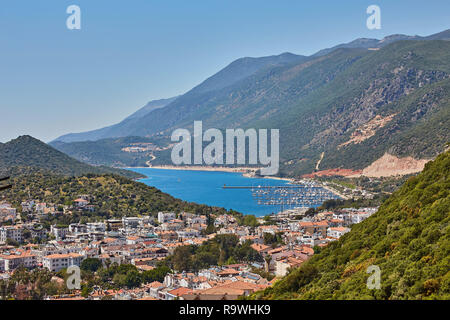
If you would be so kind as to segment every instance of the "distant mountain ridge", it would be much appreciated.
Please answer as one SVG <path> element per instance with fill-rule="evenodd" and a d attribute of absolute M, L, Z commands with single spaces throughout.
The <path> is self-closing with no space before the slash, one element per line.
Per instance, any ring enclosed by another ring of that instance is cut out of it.
<path fill-rule="evenodd" d="M 174 101 L 178 96 L 174 97 L 165 99 L 153 100 L 149 102 L 143 107 L 126 118 L 123 120 L 128 120 L 142 117 L 146 115 L 152 111 L 163 107 Z"/>
<path fill-rule="evenodd" d="M 241 80 L 246 78 L 265 68 L 270 68 L 270 67 L 304 61 L 307 57 L 286 52 L 279 55 L 255 58 L 251 57 L 246 57 L 235 60 L 226 67 L 204 81 L 200 84 L 189 91 L 189 94 L 200 94 L 220 90 L 236 83 Z"/>
<path fill-rule="evenodd" d="M 174 101 L 178 97 L 174 97 L 166 99 L 153 100 L 149 102 L 143 107 L 138 110 L 129 116 L 119 123 L 99 129 L 94 130 L 81 133 L 72 133 L 64 135 L 54 140 L 54 142 L 60 141 L 61 142 L 93 141 L 108 138 L 113 138 L 129 136 L 127 133 L 135 127 L 137 122 L 142 118 L 153 111 L 162 108 L 167 105 Z"/>
<path fill-rule="evenodd" d="M 397 41 L 406 40 L 450 40 L 450 29 L 439 33 L 424 37 L 416 35 L 415 36 L 411 36 L 400 34 L 396 34 L 384 37 L 383 39 L 361 38 L 352 41 L 348 43 L 340 44 L 331 48 L 323 49 L 314 54 L 313 56 L 320 56 L 325 55 L 337 49 L 342 48 L 367 48 L 365 49 L 374 48 L 381 48 L 389 44 Z"/>
<path fill-rule="evenodd" d="M 131 132 L 142 126 L 142 119 L 149 115 L 154 110 L 161 109 L 179 99 L 181 99 L 180 103 L 184 103 L 187 95 L 188 98 L 222 89 L 239 81 L 251 75 L 260 70 L 273 66 L 287 64 L 304 60 L 307 57 L 295 55 L 290 53 L 285 53 L 278 55 L 259 58 L 241 58 L 233 62 L 219 72 L 207 79 L 184 95 L 171 98 L 150 101 L 148 104 L 117 124 L 99 129 L 81 133 L 74 133 L 63 135 L 52 142 L 69 142 L 92 141 L 109 138 L 115 138 L 129 136 L 133 136 Z"/>
<path fill-rule="evenodd" d="M 77 176 L 91 173 L 98 174 L 112 173 L 132 178 L 137 178 L 141 176 L 130 171 L 101 166 L 95 167 L 74 159 L 39 140 L 27 135 L 24 135 L 5 143 L 0 143 L 0 173 L 7 174 L 12 170 L 19 168 L 26 171 L 43 170 L 55 174 L 67 176 Z"/>

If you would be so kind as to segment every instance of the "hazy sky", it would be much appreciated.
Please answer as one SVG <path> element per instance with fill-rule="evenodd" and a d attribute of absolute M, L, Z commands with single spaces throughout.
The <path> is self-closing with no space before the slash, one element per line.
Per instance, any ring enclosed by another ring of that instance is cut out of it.
<path fill-rule="evenodd" d="M 274 0 L 133 0 L 129 1 L 103 0 L 2 0 L 0 6 L 0 141 L 5 142 L 20 135 L 29 134 L 47 142 L 65 133 L 85 131 L 116 123 L 153 99 L 165 98 L 184 93 L 234 60 L 244 56 L 263 56 L 289 52 L 309 55 L 321 49 L 362 37 L 379 38 L 396 33 L 427 35 L 450 28 L 450 1 L 380 0 L 344 0 L 338 1 Z M 368 30 L 366 26 L 366 7 L 374 3 L 381 7 L 382 30 Z M 66 26 L 67 7 L 73 4 L 81 6 L 81 30 L 68 30 Z"/>

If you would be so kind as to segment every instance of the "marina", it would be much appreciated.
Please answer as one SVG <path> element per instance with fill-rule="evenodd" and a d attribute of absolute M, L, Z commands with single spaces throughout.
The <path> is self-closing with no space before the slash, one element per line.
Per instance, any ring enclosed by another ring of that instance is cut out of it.
<path fill-rule="evenodd" d="M 224 185 L 222 189 L 250 189 L 252 195 L 253 201 L 262 206 L 278 206 L 281 211 L 294 208 L 303 207 L 313 207 L 318 206 L 327 200 L 339 198 L 330 191 L 312 183 L 304 184 L 266 186 L 262 185 L 252 186 L 230 186 Z"/>

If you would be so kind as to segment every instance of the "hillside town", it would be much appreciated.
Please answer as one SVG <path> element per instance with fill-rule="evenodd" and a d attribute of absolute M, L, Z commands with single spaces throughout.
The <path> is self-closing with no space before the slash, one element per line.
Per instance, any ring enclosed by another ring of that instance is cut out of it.
<path fill-rule="evenodd" d="M 159 212 L 155 215 L 148 215 L 66 225 L 50 225 L 48 229 L 41 222 L 42 217 L 70 214 L 75 211 L 83 212 L 96 210 L 95 206 L 90 204 L 90 195 L 79 195 L 70 206 L 58 204 L 43 203 L 37 200 L 25 200 L 18 209 L 6 202 L 0 203 L 0 280 L 7 281 L 19 268 L 34 269 L 44 268 L 53 273 L 52 281 L 64 285 L 64 279 L 57 274 L 71 266 L 81 267 L 86 259 L 97 259 L 103 266 L 118 265 L 133 265 L 141 272 L 153 270 L 179 247 L 190 245 L 199 246 L 219 235 L 236 235 L 240 244 L 249 243 L 260 259 L 213 266 L 193 272 L 170 270 L 161 281 L 142 283 L 139 287 L 107 289 L 95 286 L 83 297 L 80 290 L 72 290 L 66 294 L 46 297 L 46 299 L 101 299 L 106 297 L 121 300 L 167 300 L 182 299 L 186 300 L 235 299 L 269 287 L 277 280 L 309 259 L 317 251 L 346 234 L 353 224 L 359 223 L 376 212 L 378 208 L 346 209 L 331 211 L 322 211 L 312 216 L 305 216 L 305 208 L 293 209 L 269 216 L 258 218 L 256 226 L 239 225 L 235 217 L 225 214 L 211 218 L 190 213 Z M 23 223 L 21 218 L 24 214 L 32 218 Z M 207 233 L 208 223 L 212 224 L 214 232 Z"/>

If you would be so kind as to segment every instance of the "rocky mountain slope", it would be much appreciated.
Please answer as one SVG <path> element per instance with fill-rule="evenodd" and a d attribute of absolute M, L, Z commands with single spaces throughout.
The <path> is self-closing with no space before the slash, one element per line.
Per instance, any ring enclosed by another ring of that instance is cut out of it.
<path fill-rule="evenodd" d="M 450 30 L 438 34 L 414 40 L 400 40 L 404 36 L 393 36 L 383 39 L 375 50 L 368 50 L 373 44 L 360 47 L 361 40 L 349 47 L 342 46 L 327 53 L 305 57 L 285 54 L 277 57 L 277 61 L 255 66 L 257 60 L 253 61 L 247 69 L 242 66 L 248 63 L 245 59 L 234 63 L 189 92 L 163 107 L 152 111 L 124 129 L 123 134 L 135 136 L 164 136 L 168 138 L 175 128 L 191 128 L 194 120 L 203 120 L 203 128 L 280 128 L 281 169 L 283 175 L 300 175 L 313 172 L 322 154 L 319 170 L 338 168 L 362 170 L 387 153 L 399 157 L 411 156 L 415 159 L 429 159 L 442 152 L 444 144 L 450 140 L 450 90 L 450 42 L 435 39 L 447 39 Z M 65 145 L 64 149 L 69 155 L 74 148 Z M 248 70 L 241 74 L 237 70 Z"/>

